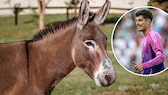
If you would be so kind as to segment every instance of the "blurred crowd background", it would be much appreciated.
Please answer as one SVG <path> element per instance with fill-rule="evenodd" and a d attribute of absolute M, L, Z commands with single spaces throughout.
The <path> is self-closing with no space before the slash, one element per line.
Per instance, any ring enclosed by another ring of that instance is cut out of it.
<path fill-rule="evenodd" d="M 136 30 L 135 19 L 134 14 L 136 11 L 137 10 L 132 10 L 124 15 L 119 21 L 114 31 L 113 40 L 113 46 L 115 55 L 120 63 L 121 64 L 126 68 L 131 71 L 135 72 L 133 68 L 134 65 L 130 62 L 136 61 L 134 62 L 141 62 L 142 58 L 141 49 L 141 42 L 144 36 L 144 35 Z M 153 30 L 157 32 L 161 35 L 163 42 L 164 51 L 166 58 L 165 63 L 164 61 L 166 68 L 168 65 L 168 14 L 165 12 L 159 9 L 151 8 L 148 9 L 151 10 L 152 13 L 154 18 L 153 19 L 151 26 Z"/>

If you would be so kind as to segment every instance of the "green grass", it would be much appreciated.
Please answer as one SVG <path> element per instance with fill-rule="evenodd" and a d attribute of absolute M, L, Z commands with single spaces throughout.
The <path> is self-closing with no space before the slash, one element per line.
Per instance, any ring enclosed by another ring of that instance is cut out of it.
<path fill-rule="evenodd" d="M 163 73 L 159 75 L 150 77 L 142 77 L 131 74 L 122 68 L 115 59 L 113 55 L 110 55 L 111 59 L 113 60 L 113 64 L 116 71 L 117 78 L 116 82 L 112 85 L 108 87 L 102 88 L 104 87 L 97 87 L 94 82 L 94 81 L 89 78 L 81 69 L 77 68 L 76 68 L 67 76 L 57 85 L 52 93 L 52 95 L 168 95 L 168 70 Z M 34 18 L 36 17 L 31 15 L 28 15 L 24 16 L 19 16 L 19 19 L 18 26 L 14 26 L 14 18 L 12 17 L 0 17 L 0 42 L 10 42 L 24 40 L 31 39 L 33 35 L 37 33 L 38 32 L 38 28 L 37 19 Z M 107 23 L 109 24 L 104 24 L 100 26 L 100 27 L 104 33 L 105 33 L 108 38 L 108 50 L 111 50 L 111 46 L 110 41 L 111 37 L 111 33 L 114 26 L 114 23 Z M 66 20 L 66 16 L 61 14 L 57 15 L 47 15 L 45 19 L 45 23 L 47 24 L 52 23 L 56 21 L 57 22 L 65 21 Z"/>
<path fill-rule="evenodd" d="M 94 81 L 89 78 L 81 69 L 77 68 L 75 69 L 58 84 L 54 90 L 52 94 L 53 95 L 167 95 L 168 93 L 168 81 L 167 83 L 168 77 L 168 72 L 166 71 L 163 73 L 159 75 L 150 77 L 143 77 L 134 75 L 128 72 L 121 67 L 116 61 L 112 55 L 111 56 L 112 60 L 113 58 L 113 64 L 116 71 L 117 79 L 115 83 L 108 87 L 97 87 L 94 82 Z"/>
<path fill-rule="evenodd" d="M 10 17 L 0 17 L 0 42 L 2 43 L 7 42 L 11 42 L 25 40 L 31 39 L 33 36 L 34 35 L 39 31 L 38 28 L 38 21 L 37 16 L 31 15 L 26 15 L 24 16 L 19 16 L 18 19 L 18 24 L 16 27 L 14 24 L 14 17 L 8 16 Z M 48 25 L 46 24 L 51 24 L 57 22 L 61 22 L 66 20 L 66 15 L 62 14 L 59 14 L 55 15 L 46 15 L 45 20 L 45 24 Z M 109 24 L 104 24 L 100 26 L 102 30 L 106 35 L 107 37 L 108 35 L 108 49 L 111 50 L 110 37 L 111 37 L 112 27 L 115 26 L 111 23 L 107 23 Z"/>
<path fill-rule="evenodd" d="M 34 35 L 39 31 L 38 28 L 38 20 L 37 16 L 31 15 L 27 15 L 23 16 L 19 16 L 18 19 L 18 24 L 16 27 L 14 24 L 14 17 L 9 16 L 7 17 L 0 17 L 0 42 L 11 42 L 15 41 L 26 40 L 31 39 L 33 35 Z M 47 24 L 49 23 L 53 23 L 55 21 L 59 22 L 67 20 L 66 19 L 66 15 L 60 14 L 58 15 L 47 15 L 45 19 L 45 23 Z"/>

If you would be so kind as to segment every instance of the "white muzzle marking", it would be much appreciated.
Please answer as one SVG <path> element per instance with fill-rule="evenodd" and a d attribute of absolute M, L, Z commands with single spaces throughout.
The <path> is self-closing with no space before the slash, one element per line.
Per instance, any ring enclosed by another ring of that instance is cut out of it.
<path fill-rule="evenodd" d="M 110 85 L 115 81 L 116 77 L 114 69 L 112 65 L 112 63 L 110 59 L 109 58 L 107 59 L 103 59 L 103 60 L 100 65 L 98 71 L 97 70 L 94 74 L 94 80 L 97 86 L 109 86 Z"/>

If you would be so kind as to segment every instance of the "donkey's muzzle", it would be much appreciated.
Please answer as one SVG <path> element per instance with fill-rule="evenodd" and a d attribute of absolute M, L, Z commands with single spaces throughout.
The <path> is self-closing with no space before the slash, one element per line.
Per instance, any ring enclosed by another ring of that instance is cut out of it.
<path fill-rule="evenodd" d="M 104 59 L 101 64 L 98 71 L 95 73 L 94 79 L 97 86 L 108 86 L 112 84 L 112 82 L 113 84 L 116 78 L 115 72 L 113 67 L 112 64 L 111 60 L 109 59 Z"/>
<path fill-rule="evenodd" d="M 114 83 L 116 78 L 111 74 L 101 74 L 103 75 L 100 74 L 97 76 L 99 81 L 99 85 L 97 86 L 109 86 L 113 83 Z"/>

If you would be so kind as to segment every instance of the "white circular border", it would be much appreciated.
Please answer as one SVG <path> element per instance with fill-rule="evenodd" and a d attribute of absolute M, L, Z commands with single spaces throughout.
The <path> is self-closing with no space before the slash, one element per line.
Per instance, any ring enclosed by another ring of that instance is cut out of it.
<path fill-rule="evenodd" d="M 113 38 L 114 32 L 116 28 L 116 27 L 121 19 L 130 12 L 137 9 L 142 8 L 152 8 L 157 10 L 162 11 L 166 14 L 168 15 L 168 13 L 167 13 L 160 9 L 152 6 L 138 6 L 140 7 L 133 8 L 123 14 L 117 21 L 114 26 L 113 31 L 112 29 L 111 40 L 111 46 L 114 56 L 117 61 L 124 69 L 132 74 L 139 76 L 145 76 L 146 77 L 158 75 L 162 73 L 168 69 L 168 67 L 167 67 L 163 70 L 157 73 L 147 75 L 139 74 L 127 69 L 126 67 L 122 65 L 117 57 L 116 57 L 113 44 Z"/>

